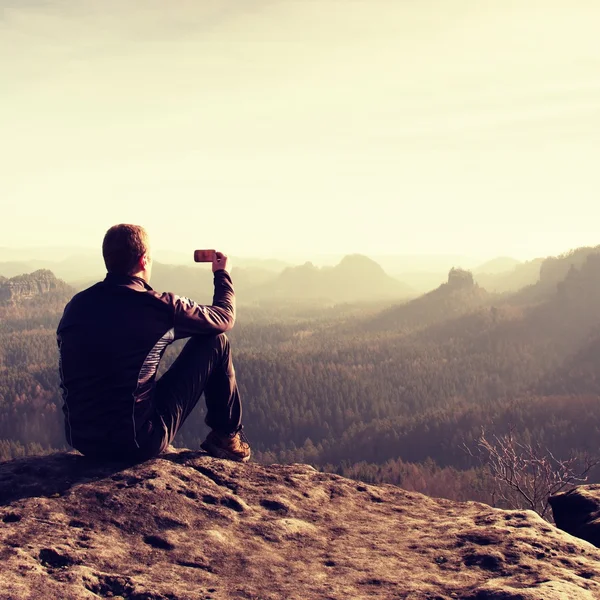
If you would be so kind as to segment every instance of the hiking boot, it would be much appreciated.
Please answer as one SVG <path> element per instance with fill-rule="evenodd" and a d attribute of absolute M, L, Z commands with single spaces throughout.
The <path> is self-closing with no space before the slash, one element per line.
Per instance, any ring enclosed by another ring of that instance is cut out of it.
<path fill-rule="evenodd" d="M 251 453 L 250 446 L 243 432 L 242 427 L 238 431 L 232 434 L 219 434 L 212 430 L 200 447 L 213 457 L 231 460 L 239 462 L 245 462 L 249 460 Z"/>

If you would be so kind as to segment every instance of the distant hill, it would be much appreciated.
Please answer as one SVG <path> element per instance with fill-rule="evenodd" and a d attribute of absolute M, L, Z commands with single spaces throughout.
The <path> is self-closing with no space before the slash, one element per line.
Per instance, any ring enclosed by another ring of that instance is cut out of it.
<path fill-rule="evenodd" d="M 585 343 L 586 337 L 600 326 L 600 251 L 590 248 L 575 252 L 577 260 L 572 263 L 573 254 L 550 259 L 543 263 L 546 268 L 546 279 L 507 297 L 489 296 L 494 305 L 492 322 L 496 323 L 498 332 L 509 327 L 514 342 L 527 338 L 537 345 L 551 344 L 564 347 L 565 352 L 579 344 Z M 460 336 L 460 330 L 467 332 L 471 330 L 467 322 L 471 316 L 467 315 L 452 334 Z M 480 315 L 473 314 L 473 319 L 479 319 Z M 594 344 L 592 337 L 589 343 Z"/>
<path fill-rule="evenodd" d="M 517 267 L 522 262 L 510 257 L 498 257 L 484 263 L 473 270 L 474 275 L 483 274 L 493 275 L 502 274 L 511 271 Z"/>
<path fill-rule="evenodd" d="M 507 297 L 505 302 L 514 305 L 522 305 L 545 301 L 553 298 L 558 288 L 573 269 L 578 270 L 584 265 L 590 256 L 600 256 L 600 246 L 595 247 L 583 247 L 558 256 L 544 259 L 537 259 L 539 266 L 539 275 L 536 281 L 526 287 L 521 288 L 518 292 Z"/>
<path fill-rule="evenodd" d="M 389 272 L 393 277 L 405 283 L 419 295 L 431 291 L 436 288 L 447 280 L 448 268 L 443 271 L 435 272 Z"/>
<path fill-rule="evenodd" d="M 40 259 L 36 258 L 24 260 L 8 260 L 0 263 L 0 275 L 9 277 L 38 270 L 50 270 L 59 278 L 70 283 L 92 280 L 97 280 L 104 277 L 105 272 L 105 268 L 101 254 L 88 254 L 79 255 L 75 254 L 63 259 L 57 260 L 53 260 L 45 258 Z"/>
<path fill-rule="evenodd" d="M 555 257 L 539 258 L 515 265 L 510 271 L 493 273 L 485 264 L 478 268 L 475 273 L 475 280 L 489 292 L 506 293 L 523 291 L 516 300 L 520 302 L 535 301 L 546 299 L 552 296 L 558 284 L 563 281 L 572 267 L 579 268 L 584 264 L 588 256 L 600 253 L 600 246 L 579 248 Z M 493 262 L 498 267 L 502 266 L 504 258 L 497 263 Z"/>
<path fill-rule="evenodd" d="M 538 283 L 540 278 L 540 270 L 545 259 L 541 258 L 521 263 L 517 263 L 509 270 L 502 272 L 484 271 L 485 264 L 476 272 L 475 277 L 476 282 L 490 292 L 502 293 L 515 292 L 525 287 Z M 497 263 L 496 266 L 500 267 L 502 263 Z"/>
<path fill-rule="evenodd" d="M 554 297 L 548 304 L 545 313 L 547 327 L 558 331 L 557 339 L 569 350 L 571 340 L 578 342 L 578 349 L 569 356 L 561 367 L 548 374 L 540 386 L 543 393 L 600 393 L 600 309 L 600 253 L 592 253 L 587 255 L 584 263 L 578 268 L 572 265 L 564 280 L 558 283 Z"/>
<path fill-rule="evenodd" d="M 521 355 L 521 368 L 528 362 L 532 378 L 532 392 L 546 395 L 569 394 L 600 394 L 600 294 L 600 253 L 588 253 L 584 263 L 579 267 L 571 266 L 565 278 L 549 291 L 545 299 L 540 300 L 539 286 L 531 286 L 538 291 L 537 302 L 526 303 L 533 296 L 521 292 L 515 295 L 510 304 L 498 303 L 490 296 L 491 301 L 457 319 L 447 319 L 419 333 L 419 342 L 435 342 L 440 348 L 450 342 L 456 347 L 463 347 L 468 355 L 488 352 L 498 356 L 499 364 L 507 364 L 514 356 Z M 536 365 L 551 365 L 535 375 Z"/>
<path fill-rule="evenodd" d="M 412 289 L 387 275 L 378 264 L 364 256 L 354 255 L 344 258 L 337 266 L 319 268 L 310 263 L 295 267 L 289 267 L 279 274 L 269 269 L 254 267 L 232 267 L 232 277 L 239 304 L 276 300 L 296 301 L 319 300 L 338 303 L 387 299 L 396 300 L 415 295 Z M 156 290 L 162 292 L 168 291 L 191 298 L 201 304 L 211 304 L 213 294 L 213 274 L 209 265 L 170 265 L 154 262 L 150 284 Z M 105 277 L 103 272 L 98 278 L 85 280 L 77 289 L 82 289 Z"/>
<path fill-rule="evenodd" d="M 454 267 L 459 267 L 469 269 L 477 265 L 478 261 L 472 257 L 462 255 L 444 254 L 416 254 L 412 255 L 389 255 L 373 256 L 374 260 L 391 276 L 407 285 L 414 290 L 415 295 L 426 293 L 436 288 L 447 280 L 448 271 Z"/>
<path fill-rule="evenodd" d="M 587 263 L 590 256 L 600 254 L 600 245 L 593 247 L 583 247 L 572 250 L 556 257 L 550 257 L 544 260 L 540 269 L 540 285 L 544 287 L 553 289 L 566 278 L 570 271 L 574 268 L 578 269 L 582 267 Z M 590 268 L 588 263 L 586 270 Z"/>
<path fill-rule="evenodd" d="M 186 296 L 201 304 L 211 304 L 214 290 L 212 268 L 208 265 L 193 265 L 189 266 L 154 263 L 150 284 L 156 290 L 162 292 L 172 292 L 179 295 Z M 238 302 L 244 302 L 246 291 L 274 279 L 276 275 L 270 270 L 255 268 L 239 268 L 234 266 L 231 274 L 235 289 Z"/>
<path fill-rule="evenodd" d="M 0 262 L 0 277 L 10 278 L 27 273 L 30 273 L 41 268 L 40 263 L 35 261 L 6 261 L 4 262 Z"/>
<path fill-rule="evenodd" d="M 240 267 L 234 266 L 231 273 L 238 301 L 243 302 L 246 300 L 246 293 L 252 290 L 257 286 L 263 285 L 267 283 L 275 280 L 278 274 L 271 269 L 263 268 L 257 266 L 253 266 Z"/>
<path fill-rule="evenodd" d="M 395 306 L 364 322 L 361 327 L 369 331 L 408 331 L 425 328 L 439 322 L 455 318 L 470 312 L 488 302 L 490 296 L 487 291 L 476 284 L 471 273 L 460 269 L 452 269 L 448 275 L 448 281 L 432 291 L 403 305 Z"/>
<path fill-rule="evenodd" d="M 387 275 L 381 266 L 366 256 L 356 254 L 344 257 L 340 263 L 333 267 L 318 267 L 310 262 L 300 266 L 287 268 L 275 279 L 247 291 L 246 298 L 256 301 L 291 300 L 299 301 L 308 300 L 318 300 L 326 302 L 351 302 L 376 300 L 385 298 L 398 299 L 413 296 L 414 292 L 410 287 Z"/>
<path fill-rule="evenodd" d="M 395 275 L 398 273 L 423 273 L 427 272 L 432 273 L 436 272 L 447 273 L 452 266 L 460 265 L 467 269 L 471 269 L 476 267 L 479 262 L 476 258 L 463 255 L 451 254 L 408 254 L 404 255 L 376 255 L 372 257 L 388 273 Z"/>

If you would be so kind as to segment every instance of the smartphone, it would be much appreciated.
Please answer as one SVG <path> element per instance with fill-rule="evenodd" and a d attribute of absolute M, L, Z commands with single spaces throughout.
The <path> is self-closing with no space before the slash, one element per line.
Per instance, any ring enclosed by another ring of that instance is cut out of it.
<path fill-rule="evenodd" d="M 203 249 L 199 250 L 194 250 L 194 262 L 212 262 L 216 251 L 212 249 Z"/>

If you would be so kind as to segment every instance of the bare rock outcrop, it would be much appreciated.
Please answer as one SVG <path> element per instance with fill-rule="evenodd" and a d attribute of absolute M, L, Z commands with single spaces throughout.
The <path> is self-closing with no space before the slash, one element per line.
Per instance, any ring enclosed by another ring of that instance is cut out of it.
<path fill-rule="evenodd" d="M 503 511 L 481 504 L 434 499 L 389 485 L 374 486 L 316 471 L 308 465 L 244 465 L 213 459 L 201 453 L 179 450 L 137 466 L 92 464 L 73 452 L 0 463 L 0 599 L 85 599 L 115 597 L 133 600 L 274 600 L 347 599 L 476 600 L 591 600 L 600 596 L 600 550 L 559 530 L 529 511 Z"/>
<path fill-rule="evenodd" d="M 584 486 L 579 486 L 569 491 L 558 494 L 550 498 L 550 502 L 555 522 L 558 527 L 574 536 L 588 541 L 600 548 L 600 484 L 593 484 Z"/>
<path fill-rule="evenodd" d="M 475 285 L 473 274 L 469 271 L 463 269 L 457 268 L 452 268 L 449 273 L 447 285 L 453 289 L 468 289 L 473 288 L 476 284 Z"/>
<path fill-rule="evenodd" d="M 24 300 L 28 300 L 37 296 L 43 295 L 55 290 L 67 288 L 66 284 L 56 278 L 52 272 L 46 269 L 42 269 L 29 274 L 20 275 L 8 279 L 4 277 L 0 277 L 0 304 L 9 304 Z"/>

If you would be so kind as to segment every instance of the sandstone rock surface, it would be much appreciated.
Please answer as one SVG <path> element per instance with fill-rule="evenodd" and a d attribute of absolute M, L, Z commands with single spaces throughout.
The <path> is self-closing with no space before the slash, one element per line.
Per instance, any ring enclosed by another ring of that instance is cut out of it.
<path fill-rule="evenodd" d="M 580 486 L 570 491 L 558 494 L 550 498 L 550 502 L 557 527 L 575 536 L 588 541 L 600 548 L 600 484 L 591 484 L 593 485 Z"/>
<path fill-rule="evenodd" d="M 392 486 L 373 486 L 316 471 L 307 465 L 244 465 L 213 459 L 201 453 L 179 450 L 138 466 L 92 465 L 77 454 L 64 453 L 0 463 L 0 596 L 3 600 L 122 598 L 133 600 L 276 600 L 342 599 L 481 600 L 590 600 L 600 597 L 600 550 L 550 525 L 530 511 L 502 511 L 482 504 L 433 499 Z"/>
<path fill-rule="evenodd" d="M 41 269 L 30 274 L 20 275 L 9 279 L 0 276 L 0 305 L 14 303 L 18 301 L 30 299 L 45 294 L 54 290 L 68 288 L 67 284 L 56 278 L 52 272 L 46 269 Z"/>

